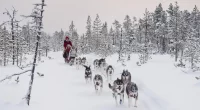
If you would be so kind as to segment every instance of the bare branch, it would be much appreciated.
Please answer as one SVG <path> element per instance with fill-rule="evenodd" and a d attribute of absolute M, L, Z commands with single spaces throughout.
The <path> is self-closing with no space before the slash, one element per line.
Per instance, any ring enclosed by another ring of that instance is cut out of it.
<path fill-rule="evenodd" d="M 38 6 L 44 5 L 42 6 L 48 6 L 46 4 L 42 4 L 38 3 L 39 4 L 32 4 Z"/>
<path fill-rule="evenodd" d="M 1 24 L 0 23 L 0 27 L 6 24 L 7 23 L 11 22 L 9 21 L 7 21 L 5 22 Z"/>
<path fill-rule="evenodd" d="M 17 82 L 18 85 L 19 81 L 19 75 L 15 81 Z"/>
<path fill-rule="evenodd" d="M 13 18 L 7 9 L 4 9 L 7 11 L 2 14 L 6 14 L 12 19 Z"/>
<path fill-rule="evenodd" d="M 12 78 L 14 76 L 18 76 L 28 72 L 32 70 L 27 70 L 25 71 L 20 73 L 14 74 L 10 76 L 8 76 L 5 78 L 1 80 L 0 81 L 1 82 L 5 81 L 4 80 Z"/>
<path fill-rule="evenodd" d="M 45 75 L 38 72 L 36 73 L 41 77 L 42 77 L 44 76 Z"/>

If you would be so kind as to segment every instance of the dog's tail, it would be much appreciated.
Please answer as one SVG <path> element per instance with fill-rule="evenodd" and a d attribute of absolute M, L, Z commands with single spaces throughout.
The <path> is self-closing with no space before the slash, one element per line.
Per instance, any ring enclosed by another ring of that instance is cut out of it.
<path fill-rule="evenodd" d="M 109 85 L 108 85 L 110 89 L 113 89 L 113 86 L 111 86 L 110 82 Z"/>

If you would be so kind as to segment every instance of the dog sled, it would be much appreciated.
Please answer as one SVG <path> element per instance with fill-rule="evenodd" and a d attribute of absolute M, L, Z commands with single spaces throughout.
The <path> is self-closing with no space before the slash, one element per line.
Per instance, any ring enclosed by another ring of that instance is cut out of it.
<path fill-rule="evenodd" d="M 65 51 L 64 50 L 63 57 L 65 61 L 65 63 L 69 64 L 71 66 L 74 64 L 75 60 L 75 59 L 77 56 L 77 54 L 76 49 L 71 49 L 69 52 Z"/>

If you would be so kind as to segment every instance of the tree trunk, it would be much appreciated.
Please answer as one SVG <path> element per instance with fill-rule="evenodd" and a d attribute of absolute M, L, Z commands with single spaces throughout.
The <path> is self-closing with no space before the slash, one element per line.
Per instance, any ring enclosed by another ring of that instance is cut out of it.
<path fill-rule="evenodd" d="M 178 57 L 178 47 L 176 42 L 175 47 L 175 60 L 177 63 Z"/>
<path fill-rule="evenodd" d="M 6 55 L 7 49 L 6 46 L 7 48 L 6 42 L 7 44 L 6 37 L 6 33 L 5 35 L 6 29 L 4 27 L 4 42 L 3 40 L 4 46 L 4 66 L 6 66 L 6 59 L 7 53 Z"/>
<path fill-rule="evenodd" d="M 17 45 L 16 49 L 17 48 L 16 52 L 17 50 L 16 55 L 17 53 L 16 57 L 17 56 L 16 60 L 17 58 L 17 66 L 19 66 L 19 58 L 18 60 L 19 54 L 19 40 L 18 27 L 18 23 L 17 25 L 17 34 L 16 38 L 17 36 L 16 41 Z"/>
<path fill-rule="evenodd" d="M 46 48 L 46 58 L 48 55 L 48 48 Z"/>
<path fill-rule="evenodd" d="M 13 62 L 13 66 L 15 63 L 15 51 L 14 44 L 15 46 L 14 37 L 14 23 L 13 19 L 15 18 L 12 18 L 11 22 L 11 26 L 12 36 L 12 40 L 13 44 L 12 42 L 12 47 L 13 57 L 12 55 Z"/>
<path fill-rule="evenodd" d="M 181 51 L 181 58 L 180 60 L 182 63 L 183 57 L 184 50 L 182 46 Z"/>
<path fill-rule="evenodd" d="M 22 47 L 20 47 L 21 54 L 20 55 L 20 66 L 22 63 L 22 58 L 23 56 L 22 51 Z"/>
<path fill-rule="evenodd" d="M 45 0 L 42 0 L 41 11 L 41 16 L 38 29 L 37 39 L 35 53 L 33 64 L 33 67 L 31 73 L 31 79 L 29 85 L 29 89 L 27 95 L 26 99 L 27 97 L 27 104 L 29 105 L 30 104 L 30 100 L 32 88 L 34 79 L 35 66 L 36 66 L 37 57 L 39 44 L 41 35 L 41 28 L 42 24 L 43 12 L 44 12 L 43 7 L 45 6 L 44 1 Z"/>
<path fill-rule="evenodd" d="M 194 67 L 194 62 L 193 64 L 194 60 L 194 55 L 192 53 L 191 60 L 191 69 L 195 68 Z"/>

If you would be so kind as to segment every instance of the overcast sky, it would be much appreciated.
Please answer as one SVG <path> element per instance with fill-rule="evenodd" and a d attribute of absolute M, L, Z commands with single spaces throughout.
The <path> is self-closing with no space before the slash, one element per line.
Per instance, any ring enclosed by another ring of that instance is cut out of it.
<path fill-rule="evenodd" d="M 196 5 L 200 8 L 200 0 L 46 0 L 45 1 L 48 6 L 45 7 L 44 18 L 44 29 L 47 33 L 51 34 L 56 31 L 60 31 L 62 27 L 64 31 L 68 30 L 68 28 L 72 20 L 73 20 L 77 30 L 78 30 L 79 35 L 80 34 L 86 33 L 85 32 L 86 23 L 88 15 L 90 15 L 92 19 L 93 22 L 95 18 L 97 13 L 98 13 L 102 22 L 103 22 L 107 21 L 110 29 L 110 27 L 116 18 L 118 20 L 122 23 L 124 19 L 127 14 L 132 18 L 134 16 L 138 17 L 142 17 L 146 7 L 149 11 L 154 11 L 156 7 L 161 2 L 165 10 L 166 9 L 167 9 L 170 3 L 175 3 L 173 2 L 178 1 L 181 10 L 186 9 L 190 11 L 194 8 L 195 4 Z M 0 0 L 0 24 L 8 19 L 8 17 L 2 14 L 5 10 L 6 7 L 9 10 L 11 10 L 13 5 L 18 11 L 18 15 L 26 15 L 30 14 L 33 7 L 32 3 L 33 4 L 38 2 L 42 0 Z M 21 20 L 23 18 L 17 17 Z M 25 23 L 25 21 L 21 23 Z"/>

